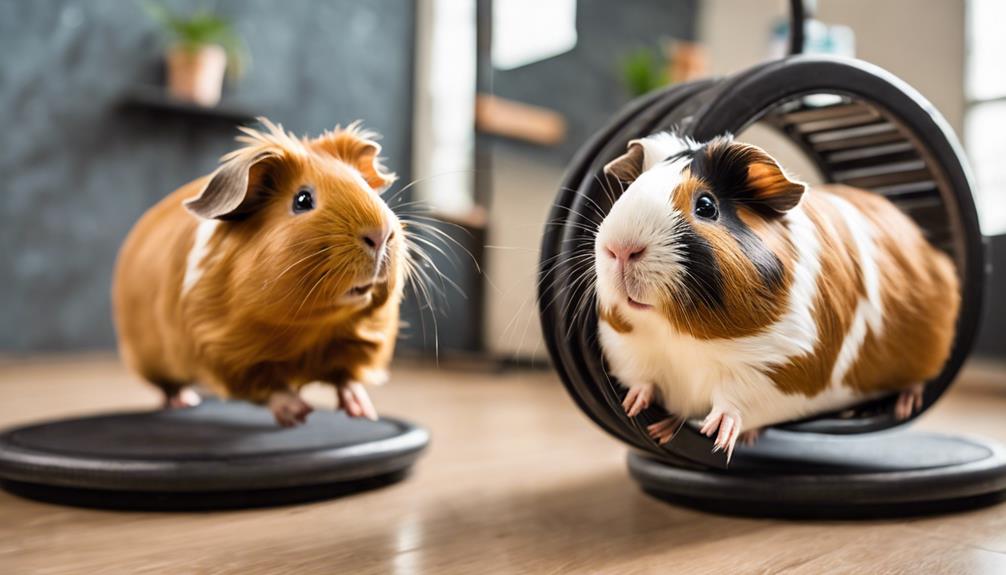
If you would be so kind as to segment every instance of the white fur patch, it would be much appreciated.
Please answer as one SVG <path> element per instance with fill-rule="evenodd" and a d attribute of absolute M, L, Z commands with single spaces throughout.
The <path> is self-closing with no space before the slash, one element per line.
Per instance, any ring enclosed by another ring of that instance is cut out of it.
<path fill-rule="evenodd" d="M 624 288 L 634 300 L 653 305 L 660 296 L 659 290 L 664 286 L 679 284 L 684 276 L 682 248 L 678 240 L 677 223 L 683 217 L 671 203 L 671 193 L 683 179 L 681 172 L 690 160 L 684 159 L 676 162 L 659 164 L 654 168 L 642 174 L 616 202 L 599 228 L 595 243 L 595 266 L 598 277 L 597 288 L 603 299 L 619 299 Z M 645 247 L 647 256 L 627 270 L 624 280 L 618 276 L 615 262 L 606 254 L 609 247 L 628 245 Z"/>
<path fill-rule="evenodd" d="M 182 295 L 186 294 L 200 279 L 204 271 L 202 264 L 208 252 L 208 245 L 220 222 L 215 219 L 201 219 L 196 229 L 193 244 L 187 256 L 186 267 L 182 285 Z"/>
<path fill-rule="evenodd" d="M 685 151 L 699 149 L 699 144 L 690 138 L 679 136 L 670 132 L 662 132 L 645 138 L 629 141 L 628 147 L 637 144 L 642 146 L 644 153 L 642 172 L 646 172 L 671 156 Z"/>
<path fill-rule="evenodd" d="M 865 297 L 859 298 L 852 323 L 844 339 L 832 373 L 830 382 L 833 387 L 841 386 L 848 372 L 858 358 L 869 329 L 878 337 L 883 331 L 883 309 L 881 295 L 880 275 L 876 260 L 877 248 L 874 239 L 872 226 L 856 208 L 846 200 L 836 195 L 828 194 L 828 198 L 838 209 L 848 227 L 859 256 L 859 263 L 864 285 Z"/>

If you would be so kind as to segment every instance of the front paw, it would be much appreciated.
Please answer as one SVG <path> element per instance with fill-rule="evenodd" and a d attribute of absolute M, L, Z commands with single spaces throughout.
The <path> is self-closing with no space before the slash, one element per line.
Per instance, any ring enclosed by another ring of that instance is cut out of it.
<path fill-rule="evenodd" d="M 307 417 L 314 409 L 294 392 L 285 390 L 275 392 L 271 394 L 268 400 L 268 407 L 272 412 L 278 424 L 284 427 L 293 427 L 305 423 Z"/>
<path fill-rule="evenodd" d="M 623 408 L 629 417 L 634 417 L 650 406 L 654 400 L 656 392 L 653 384 L 649 383 L 632 385 L 622 403 Z"/>
<path fill-rule="evenodd" d="M 677 417 L 672 416 L 664 419 L 647 427 L 647 432 L 650 437 L 661 445 L 668 443 L 676 434 L 683 424 L 683 420 Z"/>
<path fill-rule="evenodd" d="M 350 417 L 365 417 L 371 420 L 376 421 L 378 417 L 376 410 L 363 384 L 356 382 L 341 384 L 336 386 L 339 407 L 345 410 Z"/>

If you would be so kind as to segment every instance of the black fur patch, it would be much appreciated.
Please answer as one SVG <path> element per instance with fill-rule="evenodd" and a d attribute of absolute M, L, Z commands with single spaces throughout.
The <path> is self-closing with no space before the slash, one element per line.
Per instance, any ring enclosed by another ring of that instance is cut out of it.
<path fill-rule="evenodd" d="M 731 145 L 729 139 L 717 138 L 706 144 L 692 157 L 691 174 L 706 183 L 706 190 L 716 197 L 719 207 L 719 224 L 725 227 L 738 242 L 745 254 L 755 267 L 768 288 L 778 287 L 783 282 L 783 269 L 781 261 L 737 215 L 737 206 L 744 206 L 755 210 L 763 217 L 770 218 L 779 217 L 756 200 L 756 192 L 748 183 L 748 167 L 758 159 L 752 149 L 739 145 Z"/>
<path fill-rule="evenodd" d="M 693 304 L 702 304 L 709 308 L 722 308 L 724 304 L 724 281 L 721 270 L 713 252 L 712 246 L 699 234 L 695 231 L 682 219 L 677 225 L 675 233 L 679 239 L 677 245 L 683 248 L 684 264 L 688 272 L 685 276 L 684 281 L 687 293 L 693 297 Z"/>
<path fill-rule="evenodd" d="M 711 187 L 711 191 L 721 200 L 727 198 L 740 203 L 756 203 L 755 190 L 748 185 L 748 167 L 758 159 L 752 148 L 745 146 L 731 144 L 729 139 L 720 137 L 704 144 L 701 150 L 693 156 L 691 166 L 692 175 L 702 179 Z"/>

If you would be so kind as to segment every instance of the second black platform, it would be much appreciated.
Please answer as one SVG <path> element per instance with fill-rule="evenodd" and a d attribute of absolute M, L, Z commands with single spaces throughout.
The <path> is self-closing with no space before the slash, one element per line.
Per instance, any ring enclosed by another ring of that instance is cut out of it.
<path fill-rule="evenodd" d="M 768 430 L 755 446 L 738 449 L 727 470 L 692 468 L 662 462 L 637 452 L 629 454 L 629 472 L 645 491 L 661 499 L 713 512 L 747 516 L 793 518 L 867 518 L 905 516 L 961 510 L 1001 501 L 1006 491 L 1006 447 L 988 440 L 923 432 L 894 431 L 855 436 L 835 436 Z"/>

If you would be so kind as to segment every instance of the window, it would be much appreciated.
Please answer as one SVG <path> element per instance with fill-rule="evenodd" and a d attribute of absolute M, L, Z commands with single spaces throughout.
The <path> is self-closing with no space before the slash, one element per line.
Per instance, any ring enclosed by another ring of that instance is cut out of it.
<path fill-rule="evenodd" d="M 987 235 L 1006 233 L 1006 36 L 1002 30 L 1002 23 L 1006 21 L 1006 3 L 1001 0 L 969 0 L 967 7 L 966 96 L 968 104 L 965 120 L 965 143 L 975 174 L 977 188 L 976 193 L 983 232 Z"/>

